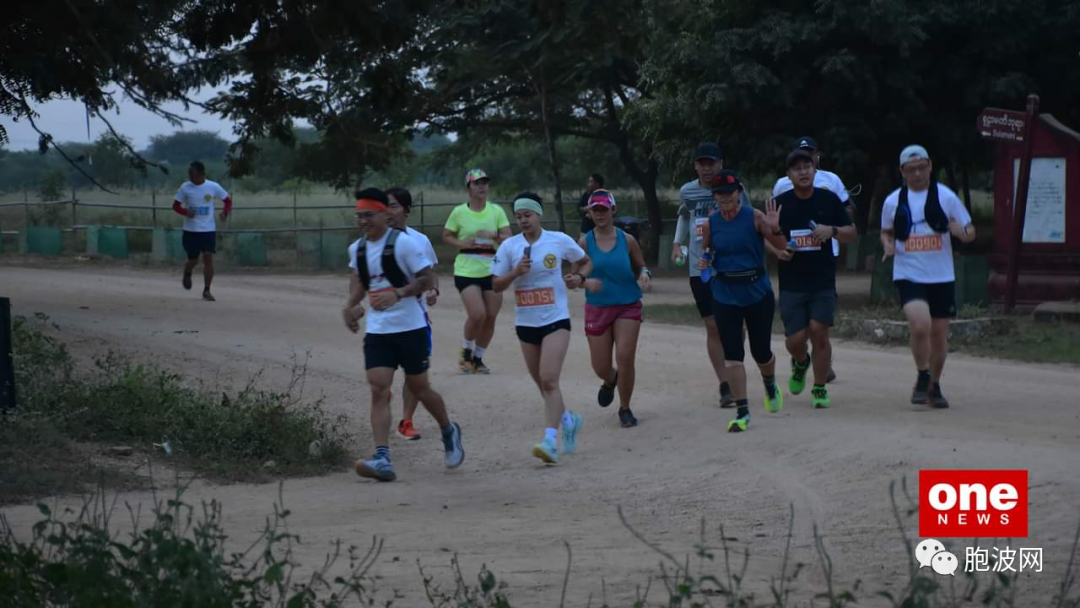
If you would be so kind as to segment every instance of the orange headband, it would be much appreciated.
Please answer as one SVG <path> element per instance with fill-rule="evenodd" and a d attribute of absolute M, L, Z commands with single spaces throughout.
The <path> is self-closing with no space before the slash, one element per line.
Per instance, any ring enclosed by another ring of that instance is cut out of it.
<path fill-rule="evenodd" d="M 356 210 L 363 210 L 380 212 L 381 211 L 388 211 L 388 206 L 381 201 L 374 199 L 367 198 L 357 199 L 356 206 Z"/>

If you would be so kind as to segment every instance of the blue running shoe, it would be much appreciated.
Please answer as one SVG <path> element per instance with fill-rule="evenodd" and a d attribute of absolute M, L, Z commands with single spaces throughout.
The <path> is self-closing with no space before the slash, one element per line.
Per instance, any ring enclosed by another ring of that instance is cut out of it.
<path fill-rule="evenodd" d="M 459 425 L 455 422 L 451 422 L 448 428 L 444 430 L 442 435 L 445 452 L 445 466 L 448 468 L 456 468 L 462 464 L 465 454 L 461 441 L 461 430 Z"/>
<path fill-rule="evenodd" d="M 545 440 L 535 445 L 532 450 L 532 454 L 547 464 L 556 464 L 558 460 L 557 447 L 553 441 Z"/>
<path fill-rule="evenodd" d="M 364 460 L 360 459 L 355 462 L 354 467 L 357 473 L 362 477 L 373 479 L 384 482 L 395 481 L 396 475 L 393 470 L 391 462 L 385 458 L 374 458 L 370 460 Z"/>
<path fill-rule="evenodd" d="M 638 422 L 631 410 L 628 408 L 619 410 L 619 415 L 620 423 L 623 428 L 631 428 L 637 426 Z"/>
<path fill-rule="evenodd" d="M 568 412 L 573 420 L 571 425 L 563 424 L 562 427 L 563 454 L 575 454 L 577 445 L 577 435 L 583 423 L 582 417 L 574 412 Z"/>

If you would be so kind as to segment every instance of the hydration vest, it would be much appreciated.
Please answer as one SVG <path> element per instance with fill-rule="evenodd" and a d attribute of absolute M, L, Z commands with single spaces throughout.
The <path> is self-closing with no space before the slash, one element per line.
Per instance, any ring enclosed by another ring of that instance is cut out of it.
<path fill-rule="evenodd" d="M 402 231 L 391 228 L 381 255 L 381 264 L 384 276 L 391 284 L 395 288 L 403 287 L 408 284 L 405 274 L 397 263 L 394 253 L 396 240 Z M 367 262 L 366 251 L 367 237 L 361 237 L 356 254 L 356 265 L 360 280 L 365 290 L 370 290 L 371 277 Z"/>
<path fill-rule="evenodd" d="M 939 233 L 948 232 L 948 219 L 940 203 L 940 197 L 936 180 L 931 179 L 924 211 L 925 220 L 931 229 Z M 910 235 L 913 226 L 911 210 L 908 201 L 908 188 L 906 184 L 900 188 L 898 203 L 894 217 L 894 228 L 895 240 L 906 241 Z"/>

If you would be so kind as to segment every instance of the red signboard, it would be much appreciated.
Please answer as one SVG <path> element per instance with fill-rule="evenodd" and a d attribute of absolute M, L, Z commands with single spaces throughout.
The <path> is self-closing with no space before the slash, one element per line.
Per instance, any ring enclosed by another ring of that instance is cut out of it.
<path fill-rule="evenodd" d="M 960 537 L 977 538 L 1011 538 L 1028 536 L 1028 470 L 930 470 L 924 469 L 919 471 L 919 536 L 925 538 Z"/>
<path fill-rule="evenodd" d="M 1025 140 L 1028 117 L 1025 113 L 994 108 L 986 108 L 979 116 L 977 120 L 977 129 L 983 138 L 1010 143 L 1020 143 Z"/>

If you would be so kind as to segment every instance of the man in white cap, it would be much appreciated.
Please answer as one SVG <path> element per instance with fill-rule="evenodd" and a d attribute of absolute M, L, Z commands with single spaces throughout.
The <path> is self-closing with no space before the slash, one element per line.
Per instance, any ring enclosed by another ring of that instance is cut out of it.
<path fill-rule="evenodd" d="M 968 211 L 954 192 L 934 179 L 931 159 L 926 149 L 919 145 L 909 145 L 899 154 L 900 170 L 906 184 L 888 196 L 884 202 L 882 212 L 881 237 L 884 248 L 884 259 L 895 255 L 893 275 L 900 302 L 911 329 L 911 347 L 918 375 L 911 399 L 912 404 L 928 404 L 936 408 L 947 408 L 949 404 L 941 390 L 940 380 L 946 358 L 949 321 L 956 316 L 954 264 L 950 235 L 965 243 L 971 243 L 977 236 Z"/>

